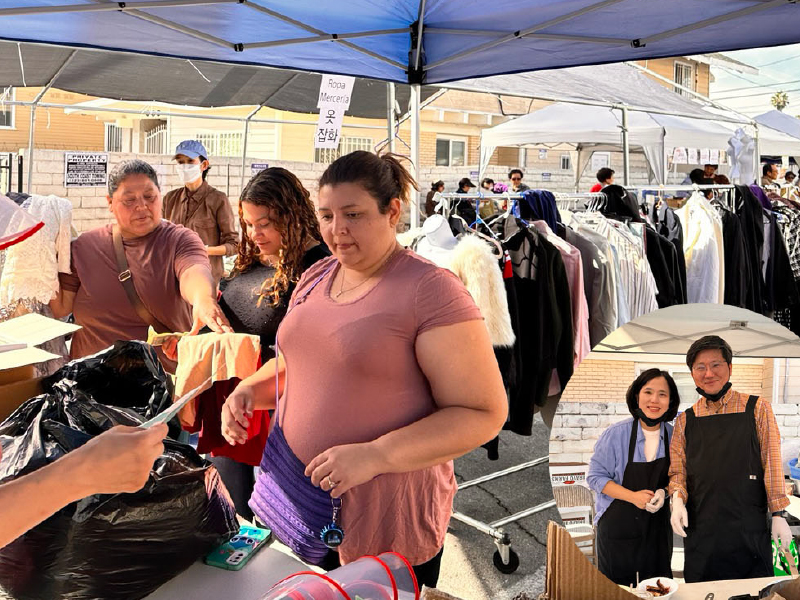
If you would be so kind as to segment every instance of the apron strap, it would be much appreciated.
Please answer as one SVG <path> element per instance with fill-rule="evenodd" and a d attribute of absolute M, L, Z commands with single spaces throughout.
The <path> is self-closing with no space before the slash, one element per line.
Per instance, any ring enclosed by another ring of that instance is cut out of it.
<path fill-rule="evenodd" d="M 745 412 L 750 416 L 754 417 L 755 413 L 755 407 L 758 399 L 758 395 L 751 395 L 748 400 Z"/>
<path fill-rule="evenodd" d="M 628 463 L 634 462 L 634 457 L 636 444 L 638 437 L 638 427 L 639 419 L 634 418 L 631 431 L 629 443 Z"/>
<path fill-rule="evenodd" d="M 289 306 L 286 314 L 288 315 L 294 307 L 304 301 L 323 279 L 336 268 L 338 261 L 333 260 L 330 266 L 323 271 L 302 293 L 297 295 L 294 300 Z M 279 400 L 279 391 L 278 387 L 279 375 L 279 366 L 280 350 L 278 342 L 278 335 L 280 328 L 279 324 L 275 339 L 275 422 L 278 426 L 280 421 Z"/>

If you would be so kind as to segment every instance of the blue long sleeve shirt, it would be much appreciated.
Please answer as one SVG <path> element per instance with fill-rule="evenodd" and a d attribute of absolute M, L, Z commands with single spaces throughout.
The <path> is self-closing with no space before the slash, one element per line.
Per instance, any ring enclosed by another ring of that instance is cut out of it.
<path fill-rule="evenodd" d="M 595 525 L 614 499 L 601 492 L 609 480 L 621 485 L 628 460 L 629 444 L 633 417 L 610 426 L 601 435 L 595 445 L 594 453 L 589 463 L 589 468 L 587 476 L 587 484 L 595 493 Z M 634 462 L 647 462 L 645 458 L 645 440 L 640 421 L 638 423 L 637 439 L 634 454 Z M 662 422 L 661 427 L 660 443 L 657 450 L 656 459 L 665 457 L 664 440 L 664 431 L 666 430 L 671 441 L 672 437 L 672 425 Z"/>

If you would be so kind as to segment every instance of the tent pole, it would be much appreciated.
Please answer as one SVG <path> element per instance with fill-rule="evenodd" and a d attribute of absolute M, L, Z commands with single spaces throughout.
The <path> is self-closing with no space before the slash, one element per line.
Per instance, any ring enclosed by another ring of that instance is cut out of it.
<path fill-rule="evenodd" d="M 755 154 L 754 159 L 754 164 L 753 183 L 760 183 L 761 159 L 760 143 L 759 134 L 759 128 L 758 123 L 754 121 L 753 125 L 755 130 L 754 149 Z"/>
<path fill-rule="evenodd" d="M 391 153 L 394 153 L 396 148 L 395 141 L 395 126 L 396 122 L 395 111 L 395 85 L 391 82 L 387 82 L 387 112 L 388 146 Z"/>
<path fill-rule="evenodd" d="M 628 118 L 628 112 L 627 107 L 623 106 L 621 107 L 622 115 L 622 135 L 623 157 L 623 182 L 626 187 L 630 184 L 630 152 L 629 141 Z"/>
<path fill-rule="evenodd" d="M 410 108 L 411 118 L 411 151 L 412 173 L 415 180 L 419 183 L 421 171 L 419 162 L 420 156 L 420 93 L 421 89 L 419 84 L 413 84 L 411 87 L 411 104 Z M 412 191 L 412 204 L 410 212 L 410 225 L 412 229 L 420 226 L 419 191 Z"/>
<path fill-rule="evenodd" d="M 27 193 L 32 195 L 33 159 L 34 149 L 36 113 L 37 107 L 44 96 L 52 87 L 57 79 L 63 72 L 76 54 L 77 50 L 73 50 L 55 73 L 46 86 L 41 89 L 34 99 L 31 104 L 30 127 L 29 131 L 28 152 L 26 158 L 28 162 Z"/>
<path fill-rule="evenodd" d="M 582 145 L 581 147 L 580 143 L 577 147 L 577 161 L 575 167 L 575 193 L 579 192 L 580 184 L 579 184 L 582 172 L 581 161 L 583 153 Z"/>

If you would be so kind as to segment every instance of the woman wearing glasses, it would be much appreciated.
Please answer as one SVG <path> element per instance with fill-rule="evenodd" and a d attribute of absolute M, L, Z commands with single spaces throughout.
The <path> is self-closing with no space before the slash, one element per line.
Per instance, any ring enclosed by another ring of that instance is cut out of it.
<path fill-rule="evenodd" d="M 81 329 L 73 335 L 70 358 L 83 357 L 100 351 L 120 340 L 147 340 L 149 321 L 156 320 L 161 331 L 197 331 L 206 324 L 215 332 L 230 332 L 230 327 L 216 300 L 216 289 L 205 246 L 197 234 L 188 229 L 162 220 L 162 202 L 157 175 L 152 166 L 142 160 L 130 160 L 120 164 L 110 173 L 107 201 L 115 222 L 86 232 L 71 243 L 71 273 L 60 275 L 60 291 L 50 306 L 57 319 L 72 313 Z M 124 284 L 131 280 L 140 306 L 136 307 Z M 175 364 L 160 353 L 160 357 L 167 370 L 173 371 Z M 127 269 L 122 263 L 118 248 L 122 250 Z"/>
<path fill-rule="evenodd" d="M 638 376 L 627 391 L 626 398 L 632 418 L 610 426 L 597 440 L 586 480 L 596 497 L 596 541 L 598 569 L 615 583 L 626 585 L 652 577 L 671 577 L 672 535 L 669 509 L 665 507 L 666 489 L 669 483 L 669 447 L 672 431 L 671 421 L 675 418 L 680 401 L 676 384 L 669 374 L 658 369 L 649 369 Z"/>

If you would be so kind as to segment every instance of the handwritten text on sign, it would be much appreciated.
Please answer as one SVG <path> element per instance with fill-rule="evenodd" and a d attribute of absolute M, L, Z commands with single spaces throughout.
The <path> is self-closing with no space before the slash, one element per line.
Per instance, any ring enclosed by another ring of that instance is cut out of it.
<path fill-rule="evenodd" d="M 315 138 L 315 148 L 322 148 L 337 149 L 339 144 L 343 117 L 350 104 L 355 77 L 323 75 L 319 94 L 318 105 L 320 112 Z"/>
<path fill-rule="evenodd" d="M 65 155 L 65 187 L 103 187 L 107 185 L 108 181 L 108 153 L 67 152 Z"/>

